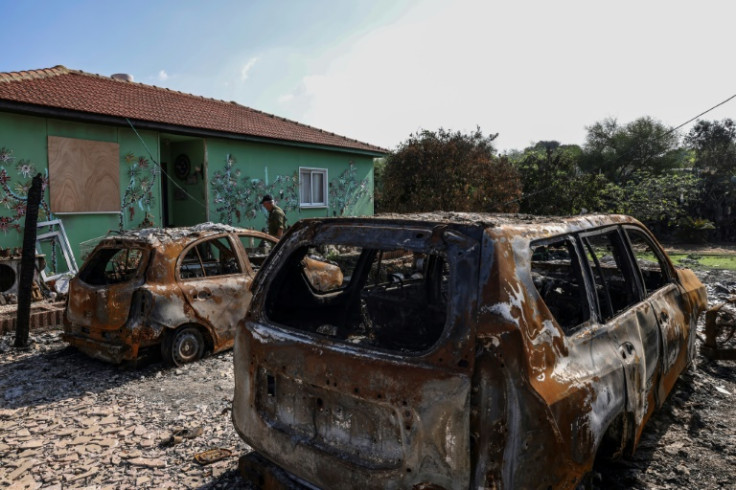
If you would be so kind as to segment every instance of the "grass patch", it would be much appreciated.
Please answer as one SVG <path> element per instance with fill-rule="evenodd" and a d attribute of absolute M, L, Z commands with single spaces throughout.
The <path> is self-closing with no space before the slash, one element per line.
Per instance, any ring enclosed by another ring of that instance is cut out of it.
<path fill-rule="evenodd" d="M 693 254 L 668 254 L 670 258 L 675 265 L 693 269 L 704 270 L 718 269 L 723 270 L 732 270 L 736 271 L 736 255 L 719 255 L 699 254 L 695 253 Z"/>

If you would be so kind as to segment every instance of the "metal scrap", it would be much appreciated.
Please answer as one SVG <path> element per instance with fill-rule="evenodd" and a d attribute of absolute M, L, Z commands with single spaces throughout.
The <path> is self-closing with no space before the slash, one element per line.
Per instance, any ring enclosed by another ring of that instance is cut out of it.
<path fill-rule="evenodd" d="M 211 464 L 226 458 L 232 454 L 232 451 L 227 449 L 221 448 L 213 448 L 196 454 L 195 453 L 194 460 L 201 465 L 206 465 Z"/>
<path fill-rule="evenodd" d="M 701 347 L 701 353 L 710 359 L 715 360 L 736 360 L 736 297 L 732 297 L 725 301 L 710 308 L 705 315 L 705 338 Z"/>

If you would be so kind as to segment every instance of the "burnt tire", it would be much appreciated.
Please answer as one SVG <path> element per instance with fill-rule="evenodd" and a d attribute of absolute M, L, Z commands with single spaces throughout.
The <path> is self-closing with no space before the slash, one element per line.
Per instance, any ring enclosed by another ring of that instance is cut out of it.
<path fill-rule="evenodd" d="M 176 366 L 180 366 L 200 359 L 203 355 L 205 347 L 205 341 L 202 333 L 197 327 L 191 326 L 181 327 L 167 335 L 162 344 L 162 355 L 168 364 Z"/>

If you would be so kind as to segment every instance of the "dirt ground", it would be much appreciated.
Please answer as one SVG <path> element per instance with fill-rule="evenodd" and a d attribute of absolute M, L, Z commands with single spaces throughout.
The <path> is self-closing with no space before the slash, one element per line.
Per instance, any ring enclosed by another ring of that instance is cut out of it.
<path fill-rule="evenodd" d="M 123 369 L 95 361 L 66 346 L 60 339 L 58 330 L 32 334 L 32 349 L 23 353 L 12 348 L 13 335 L 0 336 L 0 487 L 18 489 L 117 488 L 249 488 L 236 472 L 238 457 L 249 450 L 234 431 L 230 416 L 233 388 L 231 351 L 182 368 L 167 368 L 158 360 L 136 370 Z M 710 361 L 699 357 L 696 370 L 682 376 L 663 407 L 649 421 L 635 456 L 616 463 L 600 463 L 595 469 L 594 488 L 607 489 L 736 488 L 736 361 Z M 719 302 L 736 290 L 736 272 L 706 271 L 698 273 L 707 286 L 711 303 Z M 196 454 L 218 447 L 231 453 L 213 464 L 201 465 L 193 461 Z M 179 427 L 193 437 L 172 442 L 171 435 Z"/>

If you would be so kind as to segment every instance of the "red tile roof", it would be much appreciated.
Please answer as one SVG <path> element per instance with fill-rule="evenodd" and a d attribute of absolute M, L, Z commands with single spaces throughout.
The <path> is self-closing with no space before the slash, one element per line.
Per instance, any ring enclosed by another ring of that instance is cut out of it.
<path fill-rule="evenodd" d="M 16 72 L 0 73 L 0 100 L 10 101 L 72 111 L 132 119 L 185 127 L 302 143 L 321 145 L 379 153 L 387 153 L 382 148 L 252 109 L 233 102 L 227 102 L 188 94 L 157 87 L 69 69 L 61 65 L 51 68 Z"/>

